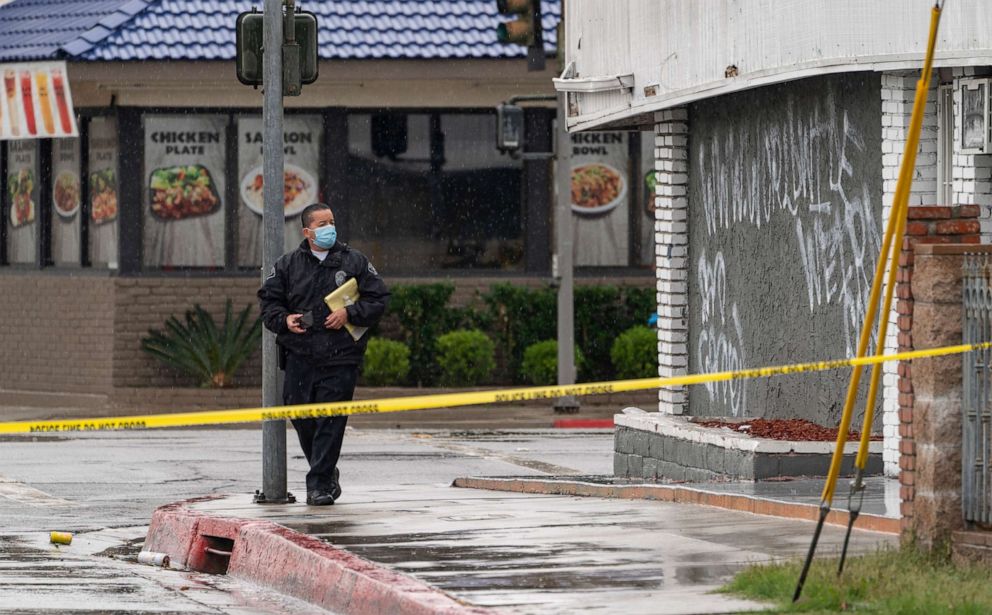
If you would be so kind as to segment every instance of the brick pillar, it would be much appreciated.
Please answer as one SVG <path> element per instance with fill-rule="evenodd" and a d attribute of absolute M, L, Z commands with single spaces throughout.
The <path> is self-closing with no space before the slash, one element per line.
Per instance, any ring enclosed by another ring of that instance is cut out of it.
<path fill-rule="evenodd" d="M 926 245 L 941 244 L 977 244 L 979 240 L 979 208 L 975 206 L 924 206 L 909 208 L 906 234 L 901 247 L 896 289 L 898 322 L 898 351 L 902 352 L 914 350 L 917 343 L 921 349 L 933 345 L 914 340 L 914 274 L 916 249 L 933 250 Z M 902 529 L 908 535 L 912 531 L 917 483 L 917 453 L 914 426 L 914 407 L 917 392 L 914 387 L 912 362 L 905 361 L 898 364 L 898 403 L 899 469 Z M 960 303 L 960 289 L 957 295 L 944 299 Z M 954 343 L 960 343 L 960 335 Z"/>
<path fill-rule="evenodd" d="M 655 232 L 658 320 L 659 377 L 686 375 L 688 367 L 688 290 L 687 285 L 688 269 L 687 260 L 688 238 L 687 218 L 688 198 L 688 113 L 684 107 L 657 112 L 655 131 L 655 166 L 657 177 L 655 207 Z M 687 411 L 688 399 L 686 387 L 665 387 L 659 390 L 659 411 L 671 414 L 683 414 Z"/>

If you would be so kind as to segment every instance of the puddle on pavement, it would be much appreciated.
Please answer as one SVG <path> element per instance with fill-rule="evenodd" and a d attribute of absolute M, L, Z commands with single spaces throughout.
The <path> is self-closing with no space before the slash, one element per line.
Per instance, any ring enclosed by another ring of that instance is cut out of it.
<path fill-rule="evenodd" d="M 433 452 L 413 453 L 387 452 L 357 452 L 347 454 L 348 461 L 374 461 L 378 460 L 395 461 L 419 461 L 437 459 L 449 459 L 459 456 L 452 453 L 437 453 Z"/>
<path fill-rule="evenodd" d="M 490 591 L 509 590 L 545 590 L 640 589 L 654 589 L 663 586 L 663 573 L 657 568 L 629 569 L 618 569 L 612 566 L 604 566 L 602 570 L 587 570 L 577 571 L 573 569 L 558 571 L 548 570 L 536 571 L 532 569 L 513 575 L 495 575 L 482 572 L 477 575 L 465 575 L 463 571 L 453 571 L 450 578 L 429 576 L 430 582 L 447 591 L 474 591 L 483 590 Z"/>
<path fill-rule="evenodd" d="M 574 439 L 578 437 L 602 437 L 602 432 L 584 432 L 580 430 L 569 430 L 568 434 L 542 432 L 537 434 L 525 432 L 503 431 L 492 431 L 481 430 L 477 431 L 457 431 L 444 433 L 414 434 L 416 436 L 426 435 L 432 438 L 450 440 L 460 440 L 480 442 L 532 442 L 537 440 L 560 439 Z"/>
<path fill-rule="evenodd" d="M 0 435 L 0 443 L 8 442 L 15 443 L 33 443 L 56 442 L 62 442 L 71 440 L 69 438 L 58 436 L 20 435 Z"/>
<path fill-rule="evenodd" d="M 597 588 L 642 589 L 658 588 L 663 582 L 664 576 L 659 563 L 618 559 L 617 553 L 631 554 L 652 549 L 610 548 L 598 543 L 569 543 L 549 548 L 482 545 L 472 546 L 463 544 L 472 538 L 473 531 L 453 531 L 440 533 L 373 535 L 353 536 L 347 535 L 313 534 L 318 538 L 363 557 L 423 578 L 444 589 L 452 591 L 523 589 L 562 590 Z M 675 572 L 686 578 L 714 578 L 727 574 L 721 567 L 687 566 L 683 572 Z M 708 577 L 707 568 L 714 569 Z"/>
<path fill-rule="evenodd" d="M 138 555 L 142 549 L 144 542 L 144 537 L 127 540 L 123 544 L 106 549 L 96 554 L 99 557 L 106 557 L 131 561 L 136 561 Z"/>

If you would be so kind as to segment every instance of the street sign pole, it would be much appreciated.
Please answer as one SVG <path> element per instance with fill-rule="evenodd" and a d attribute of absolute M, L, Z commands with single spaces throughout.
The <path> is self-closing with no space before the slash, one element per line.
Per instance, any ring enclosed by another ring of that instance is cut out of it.
<path fill-rule="evenodd" d="M 264 0 L 263 53 L 263 235 L 262 274 L 263 280 L 272 270 L 276 261 L 283 253 L 284 212 L 283 203 L 283 78 L 282 58 L 283 36 L 283 0 Z M 256 503 L 284 503 L 293 501 L 287 490 L 286 420 L 269 420 L 263 422 L 263 480 L 262 491 L 256 494 Z M 264 408 L 280 405 L 278 354 L 274 333 L 264 331 L 262 346 L 263 369 L 262 400 Z"/>
<path fill-rule="evenodd" d="M 576 378 L 574 343 L 573 222 L 571 208 L 571 146 L 566 124 L 566 92 L 558 93 L 557 128 L 556 133 L 557 145 L 556 168 L 555 235 L 556 251 L 553 261 L 553 275 L 558 281 L 557 308 L 557 348 L 558 382 L 559 386 L 575 384 Z M 564 396 L 556 400 L 553 410 L 560 413 L 573 413 L 579 410 L 579 402 L 575 396 Z"/>

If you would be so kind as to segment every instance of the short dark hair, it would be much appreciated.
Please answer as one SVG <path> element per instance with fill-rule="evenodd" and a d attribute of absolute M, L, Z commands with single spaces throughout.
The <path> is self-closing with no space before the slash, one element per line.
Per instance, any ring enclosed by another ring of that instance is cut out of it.
<path fill-rule="evenodd" d="M 312 220 L 312 216 L 316 211 L 325 210 L 331 211 L 331 207 L 324 203 L 314 203 L 304 208 L 301 214 L 301 222 L 303 227 L 308 227 Z"/>

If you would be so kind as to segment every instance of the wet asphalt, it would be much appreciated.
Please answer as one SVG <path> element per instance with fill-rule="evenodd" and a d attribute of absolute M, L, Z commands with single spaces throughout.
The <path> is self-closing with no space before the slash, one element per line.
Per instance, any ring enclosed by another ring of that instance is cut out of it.
<path fill-rule="evenodd" d="M 218 577 L 162 570 L 133 564 L 153 509 L 162 504 L 203 495 L 234 494 L 215 504 L 231 513 L 269 517 L 432 583 L 475 603 L 523 613 L 659 613 L 730 612 L 752 607 L 708 593 L 747 563 L 797 555 L 807 546 L 811 524 L 681 504 L 497 493 L 453 488 L 450 481 L 459 476 L 531 476 L 608 474 L 612 466 L 612 431 L 348 431 L 341 465 L 344 497 L 332 508 L 250 505 L 250 494 L 261 485 L 259 429 L 175 430 L 86 434 L 70 437 L 6 437 L 0 443 L 0 613 L 112 612 L 233 613 L 313 612 L 307 606 Z M 289 488 L 302 499 L 306 466 L 290 431 Z M 46 541 L 49 530 L 76 532 L 72 546 L 56 548 Z M 860 532 L 855 541 L 860 550 L 891 538 Z M 823 541 L 825 551 L 835 547 L 840 533 L 828 528 Z"/>

